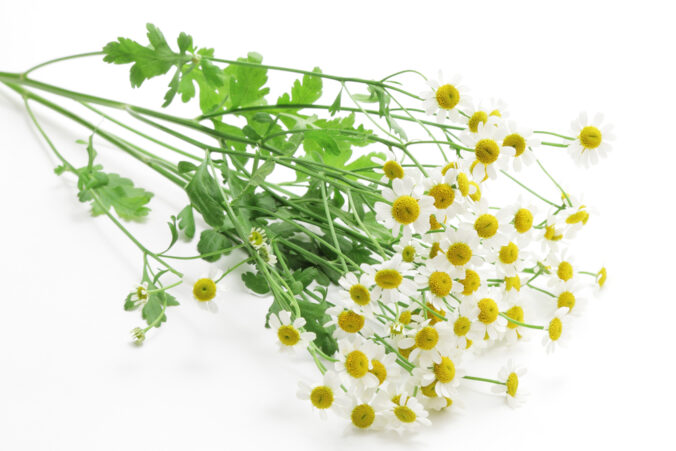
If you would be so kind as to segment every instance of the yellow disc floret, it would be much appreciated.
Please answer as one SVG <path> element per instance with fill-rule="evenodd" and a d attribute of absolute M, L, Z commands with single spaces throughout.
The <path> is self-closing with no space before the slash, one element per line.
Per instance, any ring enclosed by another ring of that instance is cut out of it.
<path fill-rule="evenodd" d="M 434 327 L 426 326 L 416 333 L 415 340 L 416 346 L 424 350 L 431 350 L 438 344 L 439 336 L 438 332 Z"/>
<path fill-rule="evenodd" d="M 338 326 L 344 331 L 348 333 L 357 333 L 363 328 L 365 320 L 364 316 L 358 314 L 351 310 L 347 310 L 342 312 L 338 316 Z"/>
<path fill-rule="evenodd" d="M 402 254 L 402 260 L 406 262 L 410 263 L 414 261 L 416 255 L 416 251 L 414 246 L 410 245 L 403 247 Z"/>
<path fill-rule="evenodd" d="M 597 282 L 599 286 L 599 287 L 603 287 L 606 281 L 607 277 L 607 271 L 605 267 L 602 267 L 597 276 Z"/>
<path fill-rule="evenodd" d="M 484 238 L 491 238 L 497 233 L 499 225 L 496 217 L 492 215 L 488 214 L 482 214 L 475 220 L 474 227 L 479 237 Z"/>
<path fill-rule="evenodd" d="M 499 312 L 498 306 L 494 300 L 489 298 L 483 298 L 478 302 L 478 306 L 480 310 L 478 317 L 479 320 L 485 324 L 489 324 L 494 322 L 497 319 Z"/>
<path fill-rule="evenodd" d="M 460 192 L 462 196 L 468 196 L 469 194 L 470 182 L 466 174 L 462 173 L 458 173 L 456 180 L 458 189 Z"/>
<path fill-rule="evenodd" d="M 399 317 L 399 322 L 402 324 L 406 325 L 410 323 L 412 318 L 412 312 L 407 310 L 402 312 Z"/>
<path fill-rule="evenodd" d="M 395 415 L 401 422 L 406 423 L 411 423 L 415 421 L 417 417 L 413 410 L 406 406 L 397 406 L 394 410 Z"/>
<path fill-rule="evenodd" d="M 383 166 L 383 171 L 386 177 L 391 180 L 396 179 L 400 179 L 404 177 L 404 171 L 401 165 L 395 161 L 391 160 L 386 162 Z"/>
<path fill-rule="evenodd" d="M 518 259 L 519 253 L 519 249 L 517 245 L 511 242 L 506 245 L 501 247 L 499 251 L 499 259 L 501 263 L 506 264 L 512 264 Z"/>
<path fill-rule="evenodd" d="M 532 228 L 533 222 L 533 215 L 531 211 L 525 208 L 520 208 L 516 213 L 514 217 L 514 226 L 517 232 L 522 234 L 528 231 Z"/>
<path fill-rule="evenodd" d="M 549 338 L 553 341 L 557 341 L 560 337 L 562 333 L 562 324 L 561 320 L 557 317 L 556 317 L 551 320 L 548 328 L 548 332 Z"/>
<path fill-rule="evenodd" d="M 601 131 L 597 128 L 593 126 L 585 126 L 581 131 L 579 136 L 580 142 L 585 149 L 594 149 L 600 146 L 602 140 L 602 136 Z"/>
<path fill-rule="evenodd" d="M 371 299 L 369 290 L 365 286 L 361 284 L 356 284 L 351 286 L 349 291 L 350 297 L 357 305 L 363 306 L 369 304 Z"/>
<path fill-rule="evenodd" d="M 515 396 L 517 391 L 519 382 L 517 373 L 512 372 L 509 375 L 506 382 L 507 392 L 507 394 L 513 397 Z"/>
<path fill-rule="evenodd" d="M 418 219 L 420 212 L 420 208 L 417 200 L 410 196 L 404 195 L 396 199 L 393 203 L 391 213 L 393 218 L 401 224 L 410 224 L 414 222 Z"/>
<path fill-rule="evenodd" d="M 526 140 L 520 135 L 515 133 L 506 136 L 503 141 L 503 146 L 507 146 L 515 148 L 515 156 L 520 156 L 525 151 L 526 147 Z"/>
<path fill-rule="evenodd" d="M 383 363 L 376 359 L 372 359 L 371 364 L 372 368 L 368 371 L 373 374 L 377 377 L 379 381 L 379 385 L 385 381 L 387 377 L 387 369 Z"/>
<path fill-rule="evenodd" d="M 453 283 L 452 279 L 448 273 L 441 271 L 435 271 L 430 275 L 429 280 L 429 288 L 432 293 L 436 296 L 442 298 L 446 296 L 450 293 Z"/>
<path fill-rule="evenodd" d="M 332 405 L 334 400 L 334 396 L 333 392 L 331 388 L 326 386 L 318 386 L 313 389 L 310 395 L 310 399 L 314 407 L 321 409 L 328 409 Z"/>
<path fill-rule="evenodd" d="M 455 266 L 461 266 L 467 264 L 470 260 L 472 256 L 472 251 L 469 245 L 461 242 L 457 242 L 452 244 L 449 248 L 446 254 L 448 261 Z"/>
<path fill-rule="evenodd" d="M 434 198 L 434 206 L 438 209 L 443 209 L 447 208 L 453 204 L 455 196 L 455 193 L 452 187 L 447 184 L 444 183 L 433 186 L 430 190 L 428 194 Z"/>
<path fill-rule="evenodd" d="M 358 379 L 364 377 L 368 373 L 369 369 L 369 360 L 363 352 L 358 350 L 355 350 L 347 354 L 345 361 L 345 367 L 348 374 L 353 377 Z"/>
<path fill-rule="evenodd" d="M 193 287 L 193 294 L 195 298 L 199 301 L 204 302 L 212 300 L 216 295 L 217 287 L 215 283 L 212 279 L 208 278 L 202 278 L 195 283 Z"/>
<path fill-rule="evenodd" d="M 523 307 L 516 305 L 505 311 L 505 315 L 514 320 L 519 322 L 523 322 L 524 316 Z M 508 320 L 507 327 L 511 329 L 515 329 L 518 325 L 518 324 Z"/>
<path fill-rule="evenodd" d="M 453 380 L 455 376 L 455 366 L 452 360 L 447 357 L 442 357 L 440 364 L 434 364 L 433 370 L 437 380 L 442 383 L 447 383 Z"/>
<path fill-rule="evenodd" d="M 500 153 L 500 149 L 498 145 L 494 140 L 490 139 L 482 139 L 476 144 L 475 149 L 475 154 L 478 161 L 485 165 L 493 164 L 498 158 Z"/>
<path fill-rule="evenodd" d="M 290 325 L 282 325 L 277 332 L 278 337 L 281 343 L 287 346 L 293 346 L 297 344 L 300 340 L 300 334 L 297 329 Z"/>
<path fill-rule="evenodd" d="M 439 242 L 434 242 L 432 245 L 431 249 L 430 247 L 429 258 L 431 259 L 437 256 L 438 253 L 442 251 L 441 250 Z"/>
<path fill-rule="evenodd" d="M 375 281 L 378 286 L 384 289 L 394 289 L 398 287 L 402 282 L 403 278 L 400 272 L 396 270 L 392 269 L 382 269 L 377 272 L 375 276 Z"/>
<path fill-rule="evenodd" d="M 480 287 L 481 283 L 480 277 L 478 273 L 473 270 L 467 269 L 465 273 L 465 278 L 460 280 L 464 288 L 461 294 L 468 295 L 476 291 Z"/>
<path fill-rule="evenodd" d="M 576 301 L 574 294 L 569 291 L 564 291 L 558 296 L 557 303 L 557 308 L 568 307 L 571 311 L 575 305 Z"/>
<path fill-rule="evenodd" d="M 364 429 L 370 427 L 373 423 L 375 419 L 375 412 L 373 408 L 367 404 L 362 404 L 357 406 L 352 410 L 351 415 L 351 421 L 356 427 Z"/>
<path fill-rule="evenodd" d="M 505 277 L 505 290 L 508 291 L 515 289 L 516 291 L 520 291 L 521 286 L 521 282 L 520 278 L 517 273 L 517 275 L 516 275 L 512 277 Z"/>
<path fill-rule="evenodd" d="M 469 118 L 468 123 L 468 127 L 471 132 L 476 133 L 478 130 L 479 124 L 485 124 L 488 119 L 488 114 L 483 111 L 477 111 Z"/>
<path fill-rule="evenodd" d="M 458 103 L 460 99 L 460 95 L 459 92 L 455 86 L 448 84 L 446 84 L 439 87 L 436 91 L 435 96 L 439 107 L 446 110 L 450 110 L 454 108 Z"/>
<path fill-rule="evenodd" d="M 467 317 L 459 316 L 454 323 L 453 328 L 455 335 L 460 336 L 465 336 L 469 331 L 471 327 L 471 322 Z"/>
<path fill-rule="evenodd" d="M 572 265 L 568 262 L 566 261 L 562 261 L 559 265 L 557 269 L 557 275 L 561 280 L 566 281 L 570 280 L 573 276 L 573 269 Z"/>

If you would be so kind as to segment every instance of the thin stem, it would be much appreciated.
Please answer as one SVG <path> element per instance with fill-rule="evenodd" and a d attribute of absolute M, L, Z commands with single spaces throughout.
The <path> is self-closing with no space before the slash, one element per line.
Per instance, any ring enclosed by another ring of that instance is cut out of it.
<path fill-rule="evenodd" d="M 500 385 L 506 385 L 506 382 L 504 382 L 492 379 L 478 377 L 472 376 L 463 376 L 464 379 L 485 382 Z"/>
<path fill-rule="evenodd" d="M 559 184 L 550 174 L 544 167 L 538 159 L 536 159 L 536 161 L 539 166 L 560 191 L 563 195 L 570 206 L 572 207 L 572 203 L 570 199 L 565 191 Z"/>
<path fill-rule="evenodd" d="M 102 55 L 105 53 L 101 51 L 94 52 L 90 52 L 71 55 L 57 58 L 49 60 L 32 67 L 21 74 L 25 77 L 30 73 L 38 69 L 58 62 L 80 58 L 92 56 Z"/>
<path fill-rule="evenodd" d="M 320 185 L 322 196 L 323 203 L 325 212 L 330 234 L 334 243 L 336 250 L 338 256 L 342 265 L 345 275 L 348 271 L 348 268 L 335 232 L 333 219 L 330 213 L 328 203 L 328 198 L 325 184 L 323 181 Z"/>
<path fill-rule="evenodd" d="M 510 174 L 503 170 L 499 171 L 516 183 L 529 192 L 543 201 L 554 207 L 558 207 L 559 205 L 554 203 L 543 197 L 531 189 L 526 186 L 522 183 L 510 175 Z"/>

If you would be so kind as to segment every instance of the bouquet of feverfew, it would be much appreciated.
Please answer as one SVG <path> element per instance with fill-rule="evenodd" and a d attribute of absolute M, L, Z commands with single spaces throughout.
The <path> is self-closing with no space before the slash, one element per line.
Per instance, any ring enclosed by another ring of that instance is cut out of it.
<path fill-rule="evenodd" d="M 573 237 L 590 219 L 590 209 L 559 185 L 538 159 L 550 152 L 567 152 L 584 167 L 608 153 L 611 130 L 600 117 L 579 116 L 568 135 L 529 129 L 511 119 L 503 102 L 473 102 L 457 77 L 431 79 L 414 70 L 404 70 L 376 81 L 262 64 L 262 57 L 254 52 L 234 61 L 216 58 L 213 49 L 195 47 L 191 36 L 181 33 L 174 48 L 156 27 L 148 24 L 148 45 L 124 38 L 108 43 L 102 51 L 54 59 L 20 73 L 0 72 L 0 81 L 22 96 L 28 114 L 60 162 L 54 172 L 77 180 L 78 200 L 91 204 L 91 215 L 106 215 L 142 253 L 140 282 L 123 301 L 125 310 L 139 310 L 147 325 L 132 330 L 138 345 L 167 319 L 168 308 L 180 305 L 171 290 L 182 283 L 190 285 L 195 303 L 213 312 L 223 302 L 221 281 L 236 268 L 245 267 L 241 280 L 252 292 L 272 298 L 264 323 L 281 350 L 307 353 L 318 369 L 299 384 L 298 394 L 323 416 L 330 409 L 357 427 L 407 431 L 430 423 L 430 412 L 452 408 L 461 402 L 460 386 L 484 382 L 514 407 L 524 398 L 519 382 L 524 370 L 507 359 L 508 348 L 535 336 L 549 353 L 569 336 L 569 322 L 584 309 L 584 299 L 606 282 L 606 269 L 590 271 L 577 263 L 567 249 Z M 131 64 L 130 78 L 133 88 L 154 77 L 171 74 L 163 108 L 176 99 L 199 102 L 200 114 L 192 119 L 63 88 L 35 80 L 32 73 L 47 64 L 100 55 L 106 63 Z M 152 194 L 123 176 L 106 171 L 97 161 L 97 142 L 106 141 L 185 190 L 187 206 L 170 218 L 167 249 L 154 253 L 126 228 L 123 222 L 147 217 Z M 43 129 L 32 108 L 37 103 L 83 126 L 81 165 L 68 160 Z M 266 86 L 269 76 L 280 72 L 299 74 L 289 91 L 274 99 Z M 489 347 L 501 349 L 496 375 L 477 374 L 471 369 Z M 213 262 L 213 272 L 199 276 L 184 274 L 179 264 L 189 258 Z M 556 196 L 544 196 L 527 182 L 532 171 L 545 173 Z M 197 255 L 176 255 L 170 251 L 181 235 L 196 241 Z M 218 261 L 229 253 L 242 257 L 227 270 Z M 202 217 L 205 227 L 197 233 L 196 214 Z"/>

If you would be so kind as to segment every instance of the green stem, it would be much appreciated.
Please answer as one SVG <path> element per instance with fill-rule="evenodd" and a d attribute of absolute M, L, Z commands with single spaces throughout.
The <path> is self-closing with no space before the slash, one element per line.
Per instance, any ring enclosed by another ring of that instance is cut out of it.
<path fill-rule="evenodd" d="M 542 170 L 561 192 L 570 206 L 572 207 L 572 203 L 564 189 L 562 188 L 559 184 L 550 174 L 544 167 L 538 159 L 536 159 L 536 161 L 539 166 Z"/>
<path fill-rule="evenodd" d="M 321 182 L 320 185 L 322 195 L 323 203 L 330 234 L 335 246 L 335 251 L 341 262 L 343 269 L 343 274 L 348 273 L 347 265 L 335 232 L 333 219 L 330 213 L 328 203 L 328 198 L 325 183 Z"/>
<path fill-rule="evenodd" d="M 101 51 L 95 51 L 97 52 L 92 52 L 76 54 L 57 58 L 49 60 L 32 67 L 21 74 L 25 77 L 30 73 L 38 69 L 58 62 L 80 58 L 92 56 L 102 55 L 105 53 Z"/>
<path fill-rule="evenodd" d="M 558 207 L 558 205 L 554 203 L 543 197 L 531 189 L 526 186 L 522 183 L 510 175 L 510 174 L 503 170 L 499 171 L 516 183 L 529 192 L 543 201 L 554 207 Z"/>
<path fill-rule="evenodd" d="M 485 382 L 500 385 L 506 385 L 506 382 L 502 382 L 497 380 L 472 376 L 463 376 L 464 379 Z"/>
<path fill-rule="evenodd" d="M 529 324 L 518 321 L 501 312 L 500 315 L 506 319 L 510 322 L 518 325 L 524 327 L 533 329 L 544 330 L 545 326 L 533 325 Z"/>
<path fill-rule="evenodd" d="M 239 267 L 254 260 L 254 257 L 250 257 L 248 258 L 243 260 L 238 263 L 230 268 L 221 275 L 215 282 L 216 283 L 220 282 L 220 281 L 233 271 Z"/>

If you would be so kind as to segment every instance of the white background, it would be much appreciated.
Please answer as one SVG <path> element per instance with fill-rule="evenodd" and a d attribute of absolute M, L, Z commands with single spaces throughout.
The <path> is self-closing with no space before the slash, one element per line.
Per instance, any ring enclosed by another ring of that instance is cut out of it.
<path fill-rule="evenodd" d="M 538 346 L 518 357 L 530 369 L 521 386 L 532 394 L 526 406 L 513 411 L 477 384 L 464 390 L 465 411 L 437 417 L 432 427 L 412 437 L 354 433 L 335 417 L 324 423 L 295 396 L 297 379 L 314 371 L 305 358 L 279 356 L 271 333 L 261 327 L 269 300 L 247 294 L 237 274 L 225 280 L 229 291 L 217 316 L 198 310 L 185 290 L 179 292 L 183 306 L 169 310 L 169 321 L 140 348 L 130 345 L 128 331 L 142 322 L 136 314 L 122 311 L 123 296 L 137 283 L 141 261 L 135 248 L 104 218 L 91 219 L 85 206 L 77 202 L 73 180 L 53 176 L 54 160 L 28 120 L 16 95 L 3 86 L 0 90 L 0 450 L 345 449 L 570 449 L 579 447 L 665 449 L 673 447 L 675 297 L 673 293 L 674 229 L 674 87 L 673 46 L 676 36 L 667 2 L 515 2 L 256 2 L 143 2 L 3 1 L 0 10 L 0 70 L 18 72 L 49 58 L 97 49 L 120 35 L 145 41 L 143 24 L 152 20 L 172 42 L 180 30 L 192 34 L 197 45 L 216 47 L 217 55 L 232 59 L 254 49 L 264 55 L 267 63 L 303 68 L 319 66 L 326 72 L 374 79 L 407 67 L 434 75 L 438 69 L 461 74 L 476 98 L 500 97 L 508 103 L 514 119 L 539 129 L 565 131 L 580 111 L 602 111 L 616 127 L 617 138 L 610 158 L 591 170 L 576 170 L 557 155 L 541 157 L 571 192 L 580 193 L 599 211 L 573 250 L 594 268 L 605 262 L 609 269 L 608 289 L 591 303 L 567 347 L 549 357 Z M 112 67 L 91 59 L 33 73 L 35 78 L 159 109 L 166 78 L 133 91 L 127 87 L 127 67 Z M 130 226 L 155 250 L 167 242 L 166 217 L 186 205 L 185 195 L 136 163 L 102 146 L 101 159 L 109 170 L 120 171 L 156 193 L 149 223 Z M 82 159 L 74 139 L 88 136 L 85 131 L 36 108 L 60 147 Z M 208 267 L 198 263 L 187 267 L 196 274 Z M 500 368 L 497 362 L 485 367 L 494 374 Z"/>

